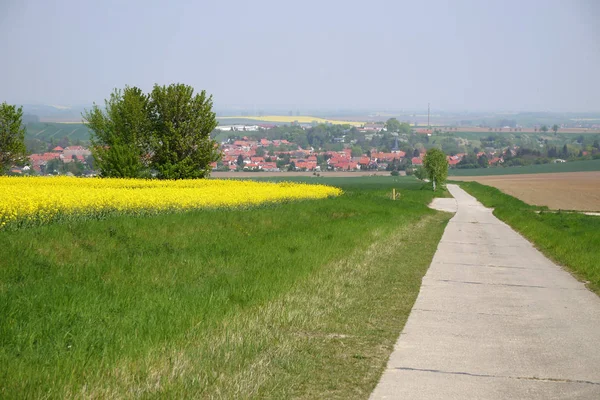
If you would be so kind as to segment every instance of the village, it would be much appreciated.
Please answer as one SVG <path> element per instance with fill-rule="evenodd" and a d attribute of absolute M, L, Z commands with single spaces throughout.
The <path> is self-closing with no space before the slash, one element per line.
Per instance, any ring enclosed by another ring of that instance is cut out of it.
<path fill-rule="evenodd" d="M 286 140 L 269 140 L 265 138 L 257 140 L 245 136 L 238 140 L 222 143 L 222 158 L 220 162 L 212 164 L 213 169 L 221 171 L 247 171 L 258 172 L 307 171 L 312 172 L 335 171 L 356 171 L 360 170 L 391 171 L 403 170 L 422 166 L 424 156 L 427 151 L 423 148 L 414 150 L 413 154 L 408 154 L 395 146 L 390 152 L 382 152 L 374 148 L 360 155 L 353 155 L 352 148 L 345 148 L 340 151 L 320 151 L 313 148 L 305 149 L 298 147 L 292 150 L 277 150 L 283 147 L 291 148 L 294 144 Z M 476 157 L 487 156 L 489 166 L 504 162 L 502 157 L 496 157 L 493 153 L 479 152 Z M 446 156 L 450 167 L 456 166 L 466 155 L 465 152 Z"/>
<path fill-rule="evenodd" d="M 270 140 L 266 138 L 257 139 L 253 137 L 244 136 L 236 140 L 226 140 L 221 143 L 221 160 L 210 165 L 214 171 L 261 172 L 291 172 L 295 171 L 310 172 L 341 171 L 398 171 L 403 175 L 407 170 L 409 175 L 414 168 L 422 166 L 426 148 L 416 149 L 411 153 L 400 150 L 395 146 L 387 153 L 374 148 L 362 154 L 353 154 L 353 148 L 347 147 L 337 151 L 326 151 L 310 147 L 307 149 L 285 139 Z M 96 176 L 97 172 L 93 170 L 93 156 L 89 148 L 78 145 L 63 147 L 57 146 L 44 153 L 31 154 L 28 158 L 30 164 L 20 168 L 14 166 L 10 172 L 17 174 Z M 489 165 L 501 164 L 504 159 L 491 152 L 477 152 L 477 158 L 485 156 Z M 450 167 L 455 167 L 468 154 L 460 153 L 446 156 Z"/>

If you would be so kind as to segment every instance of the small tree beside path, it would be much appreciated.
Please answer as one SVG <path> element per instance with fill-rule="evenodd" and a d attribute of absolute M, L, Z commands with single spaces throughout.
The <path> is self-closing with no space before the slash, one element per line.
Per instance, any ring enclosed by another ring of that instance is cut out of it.
<path fill-rule="evenodd" d="M 428 176 L 431 181 L 433 185 L 433 190 L 435 191 L 438 185 L 442 184 L 447 180 L 448 172 L 448 162 L 444 153 L 440 149 L 434 148 L 428 150 L 423 160 L 423 164 Z"/>

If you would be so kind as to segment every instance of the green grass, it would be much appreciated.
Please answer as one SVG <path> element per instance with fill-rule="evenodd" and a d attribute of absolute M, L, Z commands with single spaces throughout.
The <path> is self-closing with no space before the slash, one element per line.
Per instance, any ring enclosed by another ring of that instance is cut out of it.
<path fill-rule="evenodd" d="M 544 212 L 547 208 L 528 205 L 520 200 L 503 193 L 498 189 L 473 182 L 459 182 L 460 186 L 487 207 L 494 208 L 494 215 L 510 225 L 529 240 L 546 255 L 560 264 L 566 267 L 582 280 L 588 282 L 590 288 L 600 295 L 600 217 L 573 213 L 560 213 Z"/>
<path fill-rule="evenodd" d="M 520 167 L 516 166 L 510 167 L 499 167 L 472 169 L 449 169 L 449 176 L 478 176 L 501 175 L 524 174 L 549 173 L 571 172 L 600 171 L 600 159 L 597 160 L 574 161 L 570 162 L 553 164 L 544 164 L 524 166 Z"/>
<path fill-rule="evenodd" d="M 391 179 L 368 182 L 356 177 L 341 183 L 346 193 L 339 198 L 283 204 L 246 210 L 208 210 L 140 218 L 129 216 L 112 217 L 101 221 L 73 221 L 0 234 L 0 398 L 142 397 L 147 398 L 367 398 L 380 376 L 395 341 L 408 316 L 449 215 L 426 208 L 433 195 L 414 179 Z M 393 202 L 388 196 L 393 186 L 401 191 L 401 199 Z"/>

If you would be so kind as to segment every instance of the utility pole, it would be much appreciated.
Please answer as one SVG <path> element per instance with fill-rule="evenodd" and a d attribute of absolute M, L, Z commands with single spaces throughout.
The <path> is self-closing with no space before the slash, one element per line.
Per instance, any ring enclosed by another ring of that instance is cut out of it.
<path fill-rule="evenodd" d="M 431 128 L 430 123 L 430 103 L 428 103 L 428 130 L 432 129 Z"/>

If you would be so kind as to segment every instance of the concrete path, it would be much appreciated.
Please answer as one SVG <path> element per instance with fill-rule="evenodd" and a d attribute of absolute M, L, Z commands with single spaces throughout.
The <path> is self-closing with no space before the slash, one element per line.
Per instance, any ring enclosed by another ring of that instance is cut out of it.
<path fill-rule="evenodd" d="M 421 291 L 387 365 L 384 375 L 373 393 L 372 399 L 600 399 L 600 298 L 588 290 L 568 273 L 548 260 L 528 242 L 456 185 L 447 185 L 457 202 L 457 212 L 448 224 L 422 285 Z"/>

